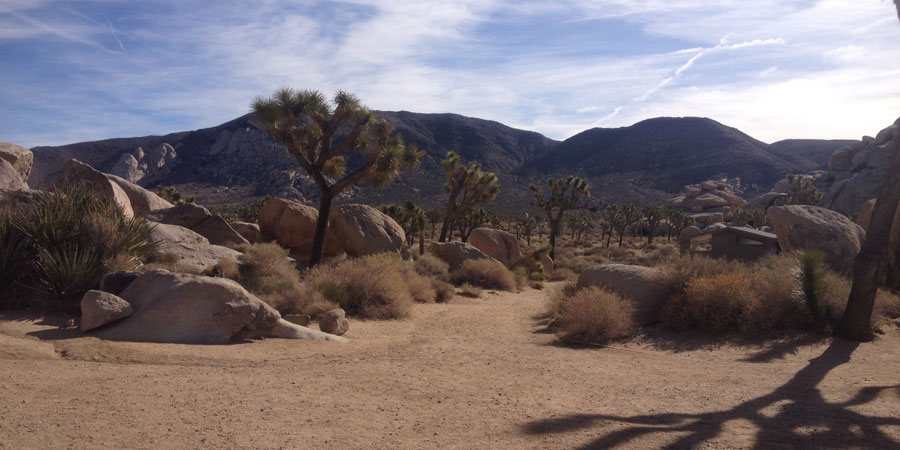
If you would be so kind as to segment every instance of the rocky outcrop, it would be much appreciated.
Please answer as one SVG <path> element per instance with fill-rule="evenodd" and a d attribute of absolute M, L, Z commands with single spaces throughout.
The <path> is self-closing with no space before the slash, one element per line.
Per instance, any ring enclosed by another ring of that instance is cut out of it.
<path fill-rule="evenodd" d="M 403 228 L 389 216 L 368 205 L 356 204 L 346 204 L 334 209 L 329 220 L 329 236 L 327 240 L 332 239 L 336 247 L 339 243 L 348 256 L 355 257 L 387 252 L 399 252 L 404 245 L 406 237 Z"/>
<path fill-rule="evenodd" d="M 349 331 L 349 321 L 344 310 L 340 308 L 338 308 L 319 314 L 318 320 L 319 328 L 323 332 L 340 336 Z"/>
<path fill-rule="evenodd" d="M 467 242 L 471 245 L 497 260 L 511 269 L 522 257 L 518 241 L 515 236 L 505 231 L 488 228 L 475 228 L 471 233 Z"/>
<path fill-rule="evenodd" d="M 768 216 L 774 227 L 780 247 L 784 251 L 789 252 L 799 250 L 818 250 L 823 252 L 829 265 L 837 271 L 845 273 L 851 271 L 853 260 L 860 250 L 865 233 L 862 228 L 840 213 L 820 207 L 803 205 L 769 207 Z"/>
<path fill-rule="evenodd" d="M 162 180 L 168 173 L 177 157 L 177 152 L 170 144 L 164 143 L 148 151 L 139 147 L 131 153 L 125 153 L 121 155 L 118 161 L 110 170 L 110 174 L 118 176 L 132 183 L 142 182 L 146 185 Z"/>
<path fill-rule="evenodd" d="M 745 201 L 734 192 L 730 185 L 724 182 L 711 180 L 699 184 L 686 186 L 683 194 L 672 198 L 668 201 L 668 205 L 673 208 L 680 209 L 686 212 L 698 222 L 702 222 L 704 226 L 713 223 L 723 221 L 733 211 L 746 205 Z"/>
<path fill-rule="evenodd" d="M 29 179 L 33 164 L 33 153 L 29 150 L 20 146 L 8 143 L 0 142 L 0 160 L 6 161 L 16 172 L 19 178 L 23 183 L 27 184 Z"/>
<path fill-rule="evenodd" d="M 206 238 L 212 245 L 237 245 L 250 243 L 235 230 L 219 215 L 215 215 L 202 206 L 192 203 L 184 203 L 184 204 L 157 211 L 147 217 L 155 222 L 183 227 L 195 232 Z"/>
<path fill-rule="evenodd" d="M 154 223 L 151 238 L 158 246 L 158 252 L 172 256 L 181 271 L 199 274 L 215 266 L 221 258 L 238 259 L 241 253 L 226 247 L 215 245 L 211 245 L 207 239 L 199 234 L 181 226 L 158 223 Z"/>
<path fill-rule="evenodd" d="M 25 189 L 21 190 L 13 189 L 9 190 L 0 188 L 0 209 L 15 208 L 21 205 L 25 205 L 30 204 L 36 201 L 40 195 L 40 191 Z"/>
<path fill-rule="evenodd" d="M 446 243 L 434 242 L 429 247 L 429 251 L 439 258 L 449 264 L 451 271 L 457 269 L 464 261 L 469 260 L 487 259 L 494 261 L 501 265 L 503 264 L 489 256 L 480 250 L 468 244 L 460 242 L 450 242 Z"/>
<path fill-rule="evenodd" d="M 125 217 L 129 218 L 134 216 L 134 212 L 129 198 L 126 192 L 116 183 L 112 181 L 104 174 L 96 170 L 90 166 L 74 159 L 67 161 L 63 167 L 61 175 L 56 184 L 57 187 L 68 188 L 80 187 L 89 189 L 97 195 L 112 201 L 119 207 Z"/>
<path fill-rule="evenodd" d="M 141 273 L 133 271 L 117 271 L 105 274 L 100 283 L 100 290 L 115 295 L 119 295 L 135 280 L 140 277 Z"/>
<path fill-rule="evenodd" d="M 116 295 L 107 292 L 96 290 L 91 290 L 84 295 L 81 301 L 81 315 L 80 330 L 83 332 L 95 329 L 130 316 L 134 311 L 131 305 L 126 301 Z"/>
<path fill-rule="evenodd" d="M 589 268 L 582 272 L 577 282 L 576 289 L 579 290 L 588 287 L 598 287 L 617 294 L 632 304 L 634 321 L 641 325 L 649 325 L 658 321 L 659 312 L 671 293 L 671 287 L 666 281 L 661 271 L 643 266 L 616 264 L 606 264 Z"/>
<path fill-rule="evenodd" d="M 130 317 L 110 325 L 97 333 L 100 338 L 115 340 L 191 344 L 225 344 L 237 339 L 268 337 L 287 337 L 337 341 L 344 342 L 343 338 L 297 326 L 282 320 L 278 312 L 252 295 L 235 282 L 227 279 L 206 277 L 162 271 L 149 271 L 133 282 L 120 296 L 133 307 L 134 312 Z"/>
<path fill-rule="evenodd" d="M 826 195 L 817 205 L 825 207 L 849 216 L 858 213 L 866 201 L 877 196 L 885 178 L 891 158 L 897 150 L 892 141 L 899 131 L 896 123 L 878 132 L 875 137 L 863 137 L 860 141 L 840 148 L 833 153 L 829 161 L 829 170 L 812 172 L 802 175 Z M 784 193 L 789 191 L 790 183 L 786 180 L 778 181 L 771 191 Z"/>
<path fill-rule="evenodd" d="M 262 243 L 264 241 L 259 224 L 237 221 L 235 222 L 230 222 L 230 226 L 245 239 L 251 244 Z"/>

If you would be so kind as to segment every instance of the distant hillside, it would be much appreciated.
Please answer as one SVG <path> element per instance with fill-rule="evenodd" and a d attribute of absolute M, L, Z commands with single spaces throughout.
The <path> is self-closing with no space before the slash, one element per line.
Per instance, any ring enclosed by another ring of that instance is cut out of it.
<path fill-rule="evenodd" d="M 660 201 L 681 190 L 684 185 L 716 178 L 740 179 L 749 195 L 765 190 L 789 172 L 806 172 L 811 164 L 824 164 L 831 153 L 823 149 L 844 141 L 785 141 L 769 146 L 735 129 L 705 118 L 662 118 L 646 120 L 629 127 L 588 130 L 559 143 L 538 133 L 511 128 L 500 123 L 452 114 L 424 114 L 408 112 L 377 112 L 397 125 L 407 143 L 419 145 L 426 153 L 418 171 L 403 173 L 389 188 L 378 190 L 359 185 L 340 200 L 375 204 L 413 200 L 428 207 L 439 207 L 442 201 L 444 176 L 439 164 L 449 150 L 458 151 L 466 161 L 477 160 L 499 176 L 503 188 L 492 208 L 513 211 L 527 205 L 531 198 L 528 185 L 550 176 L 573 174 L 585 176 L 591 183 L 594 196 L 605 201 Z M 215 127 L 160 136 L 115 139 L 33 149 L 35 162 L 30 185 L 45 188 L 57 178 L 63 163 L 70 158 L 77 158 L 105 172 L 121 171 L 136 156 L 150 174 L 136 182 L 152 189 L 158 184 L 175 185 L 187 194 L 196 195 L 201 203 L 225 207 L 244 203 L 254 197 L 269 195 L 293 198 L 310 204 L 318 200 L 315 186 L 280 144 L 274 142 L 249 114 Z M 164 143 L 178 154 L 170 159 L 147 162 L 152 155 L 165 154 Z"/>
<path fill-rule="evenodd" d="M 628 127 L 609 129 L 595 128 L 581 133 L 566 140 L 551 152 L 528 163 L 520 172 L 524 174 L 560 174 L 574 171 L 593 179 L 612 175 L 631 176 L 625 181 L 637 187 L 671 193 L 678 192 L 684 185 L 716 178 L 739 179 L 749 193 L 764 191 L 788 172 L 797 169 L 796 165 L 768 151 L 768 145 L 737 130 L 707 118 L 656 118 L 643 121 Z"/>
<path fill-rule="evenodd" d="M 789 139 L 772 143 L 769 147 L 770 152 L 796 165 L 801 169 L 800 172 L 808 172 L 816 170 L 823 170 L 827 169 L 828 159 L 835 150 L 855 142 L 851 140 L 823 140 L 801 139 Z"/>

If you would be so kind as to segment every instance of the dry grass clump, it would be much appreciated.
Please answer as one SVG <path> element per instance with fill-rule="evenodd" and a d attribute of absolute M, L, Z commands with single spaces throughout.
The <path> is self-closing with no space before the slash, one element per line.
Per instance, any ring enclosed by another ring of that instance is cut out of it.
<path fill-rule="evenodd" d="M 414 263 L 415 271 L 420 274 L 431 278 L 435 278 L 443 280 L 447 280 L 449 276 L 449 264 L 437 257 L 429 253 L 417 257 Z"/>
<path fill-rule="evenodd" d="M 630 335 L 635 328 L 630 304 L 617 295 L 596 287 L 590 287 L 579 291 L 571 295 L 567 295 L 564 289 L 557 290 L 550 298 L 548 314 L 551 319 L 551 326 L 557 333 L 559 342 L 568 344 L 591 345 L 601 344 Z"/>
<path fill-rule="evenodd" d="M 460 290 L 459 294 L 465 297 L 474 298 L 480 298 L 482 294 L 482 289 L 478 287 L 468 283 L 464 283 L 460 286 Z"/>
<path fill-rule="evenodd" d="M 337 304 L 306 288 L 300 281 L 301 275 L 295 264 L 288 256 L 288 251 L 273 243 L 264 243 L 241 246 L 243 253 L 239 261 L 229 258 L 221 258 L 213 270 L 216 275 L 232 279 L 240 283 L 246 289 L 283 314 L 306 314 L 312 316 L 336 308 Z"/>
<path fill-rule="evenodd" d="M 574 271 L 567 268 L 561 268 L 553 271 L 547 278 L 547 280 L 553 282 L 564 281 L 568 281 L 576 279 L 579 275 Z"/>
<path fill-rule="evenodd" d="M 477 260 L 467 260 L 455 271 L 451 275 L 451 281 L 455 284 L 459 284 L 468 283 L 472 285 L 487 289 L 496 289 L 510 291 L 517 289 L 519 283 L 515 274 L 505 267 L 495 261 L 487 259 L 481 259 Z"/>
<path fill-rule="evenodd" d="M 304 283 L 310 291 L 318 292 L 324 299 L 336 303 L 350 315 L 368 319 L 382 320 L 389 319 L 400 319 L 408 317 L 414 300 L 411 290 L 406 278 L 406 272 L 402 261 L 397 255 L 379 254 L 344 261 L 334 265 L 320 265 L 310 270 L 304 277 Z M 422 285 L 416 285 L 417 289 L 422 289 Z"/>

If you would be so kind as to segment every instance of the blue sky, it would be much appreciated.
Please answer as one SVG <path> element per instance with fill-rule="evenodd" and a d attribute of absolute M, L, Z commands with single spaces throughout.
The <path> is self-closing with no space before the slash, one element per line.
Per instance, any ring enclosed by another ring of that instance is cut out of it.
<path fill-rule="evenodd" d="M 118 137 L 158 134 L 214 126 L 248 112 L 251 100 L 283 86 L 318 89 L 330 94 L 339 89 L 350 90 L 374 109 L 456 113 L 493 120 L 561 139 L 592 127 L 616 127 L 659 116 L 707 116 L 768 142 L 786 138 L 856 138 L 879 131 L 900 115 L 900 22 L 890 0 L 716 0 L 568 0 L 552 2 L 524 0 L 258 1 L 87 1 L 1 0 L 0 5 L 0 140 L 30 147 Z"/>

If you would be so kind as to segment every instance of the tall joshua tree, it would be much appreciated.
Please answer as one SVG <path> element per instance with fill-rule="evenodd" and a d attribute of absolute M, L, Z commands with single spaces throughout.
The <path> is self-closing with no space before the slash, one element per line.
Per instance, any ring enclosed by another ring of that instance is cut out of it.
<path fill-rule="evenodd" d="M 649 205 L 644 207 L 642 212 L 643 220 L 646 222 L 648 230 L 648 244 L 652 244 L 653 234 L 659 226 L 664 217 L 664 212 L 659 206 Z"/>
<path fill-rule="evenodd" d="M 859 253 L 854 260 L 852 287 L 845 311 L 834 332 L 838 336 L 857 341 L 872 340 L 871 318 L 875 298 L 879 284 L 883 282 L 892 244 L 891 239 L 893 224 L 900 201 L 900 132 L 893 130 L 894 154 L 877 198 L 866 236 Z M 900 129 L 900 118 L 894 124 Z M 895 241 L 892 245 L 900 245 Z"/>
<path fill-rule="evenodd" d="M 534 206 L 541 208 L 547 216 L 550 231 L 549 235 L 550 245 L 550 257 L 555 258 L 556 239 L 561 227 L 563 216 L 567 210 L 587 209 L 590 197 L 589 186 L 586 180 L 577 176 L 569 176 L 564 178 L 547 180 L 547 195 L 545 196 L 543 189 L 535 185 L 530 185 L 535 197 Z"/>
<path fill-rule="evenodd" d="M 379 118 L 350 93 L 338 91 L 330 103 L 319 90 L 296 90 L 285 88 L 277 91 L 269 98 L 257 97 L 251 105 L 256 117 L 275 140 L 285 145 L 288 152 L 314 181 L 320 193 L 319 210 L 310 259 L 310 266 L 316 265 L 322 257 L 329 216 L 333 200 L 337 195 L 352 185 L 367 180 L 375 187 L 381 187 L 390 183 L 401 169 L 416 167 L 422 154 L 413 146 L 404 145 L 402 137 L 393 133 L 394 127 L 390 122 Z M 362 161 L 353 168 L 348 168 L 346 156 L 352 152 L 359 154 Z"/>
<path fill-rule="evenodd" d="M 444 187 L 448 194 L 445 213 L 441 231 L 438 242 L 447 242 L 448 232 L 452 231 L 456 222 L 480 204 L 486 203 L 495 199 L 501 188 L 496 174 L 482 170 L 480 163 L 474 161 L 465 166 L 457 153 L 451 151 L 447 153 L 446 159 L 442 161 L 442 167 L 447 174 L 448 180 Z"/>

